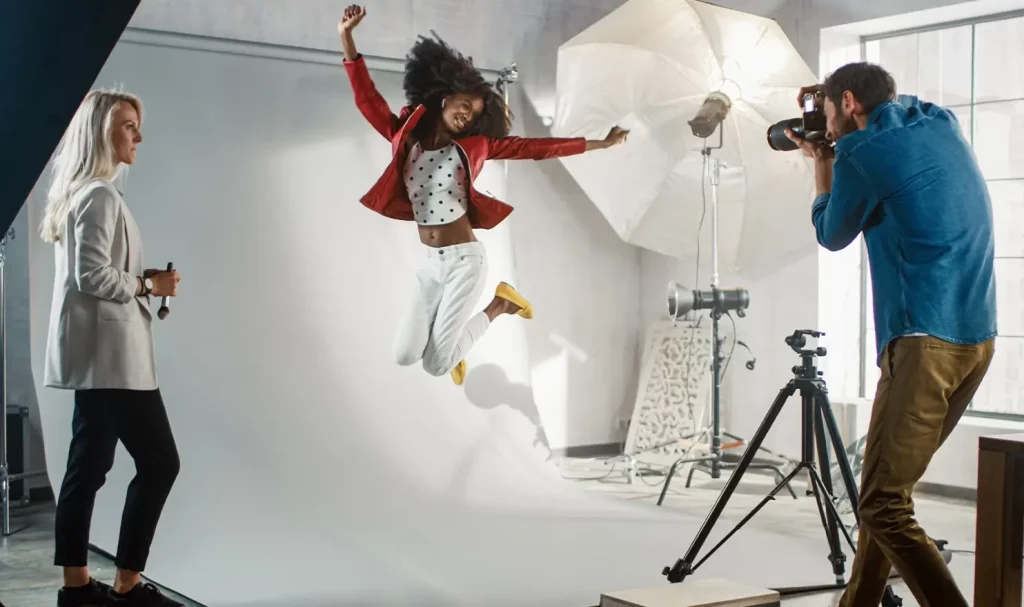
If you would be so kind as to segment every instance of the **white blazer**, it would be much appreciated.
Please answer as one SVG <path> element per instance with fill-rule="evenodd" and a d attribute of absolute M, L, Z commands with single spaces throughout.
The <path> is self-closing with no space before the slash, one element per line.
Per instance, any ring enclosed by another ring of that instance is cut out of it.
<path fill-rule="evenodd" d="M 94 180 L 82 187 L 71 202 L 64 231 L 55 246 L 55 277 L 45 362 L 44 384 L 49 387 L 74 390 L 106 389 L 154 390 L 158 387 L 149 297 L 136 297 L 137 278 L 143 274 L 143 244 L 139 229 L 121 195 L 109 180 Z"/>

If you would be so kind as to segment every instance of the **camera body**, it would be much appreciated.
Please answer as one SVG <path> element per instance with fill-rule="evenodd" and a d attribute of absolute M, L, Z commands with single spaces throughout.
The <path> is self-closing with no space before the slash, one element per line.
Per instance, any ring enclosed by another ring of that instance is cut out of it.
<path fill-rule="evenodd" d="M 769 146 L 775 151 L 790 151 L 798 149 L 797 145 L 786 136 L 786 130 L 790 129 L 797 136 L 806 140 L 819 143 L 823 145 L 831 145 L 826 136 L 827 122 L 824 110 L 824 96 L 820 92 L 805 94 L 802 100 L 802 117 L 787 119 L 771 125 L 766 133 Z"/>

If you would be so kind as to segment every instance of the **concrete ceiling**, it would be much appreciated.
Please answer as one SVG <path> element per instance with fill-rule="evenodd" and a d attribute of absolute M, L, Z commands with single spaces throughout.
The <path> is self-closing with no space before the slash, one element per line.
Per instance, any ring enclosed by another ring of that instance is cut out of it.
<path fill-rule="evenodd" d="M 427 34 L 433 30 L 484 68 L 499 69 L 515 61 L 519 66 L 521 86 L 528 92 L 530 100 L 541 115 L 552 114 L 558 46 L 622 4 L 624 0 L 373 0 L 365 3 L 369 13 L 355 36 L 359 49 L 367 55 L 402 58 L 418 34 Z M 328 0 L 144 0 L 131 25 L 135 27 L 199 35 L 319 49 L 339 50 L 336 23 L 346 3 Z M 711 3 L 772 18 L 788 0 L 713 0 Z"/>

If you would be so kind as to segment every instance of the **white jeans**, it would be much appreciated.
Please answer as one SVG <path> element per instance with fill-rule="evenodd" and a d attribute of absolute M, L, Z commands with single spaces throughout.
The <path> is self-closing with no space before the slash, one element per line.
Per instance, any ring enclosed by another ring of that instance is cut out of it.
<path fill-rule="evenodd" d="M 432 375 L 441 376 L 450 372 L 467 354 L 475 342 L 483 336 L 491 322 L 483 310 L 473 315 L 473 309 L 480 300 L 488 267 L 484 246 L 478 241 L 439 248 L 426 247 L 427 251 L 416 273 L 417 283 L 411 305 L 401 323 L 394 345 L 395 358 L 399 365 L 408 366 L 422 360 L 423 368 Z"/>

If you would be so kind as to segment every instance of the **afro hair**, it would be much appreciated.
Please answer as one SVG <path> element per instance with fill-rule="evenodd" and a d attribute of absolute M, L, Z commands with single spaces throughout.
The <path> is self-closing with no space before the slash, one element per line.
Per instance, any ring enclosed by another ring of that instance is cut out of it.
<path fill-rule="evenodd" d="M 498 138 L 508 136 L 511 129 L 512 115 L 502 96 L 473 64 L 471 57 L 465 57 L 440 39 L 434 31 L 433 38 L 420 36 L 407 55 L 403 82 L 407 103 L 413 107 L 423 104 L 427 110 L 427 119 L 421 120 L 417 128 L 418 136 L 425 135 L 425 129 L 431 128 L 440 114 L 444 96 L 460 93 L 478 96 L 483 100 L 484 106 L 480 116 L 463 135 L 482 135 Z"/>

